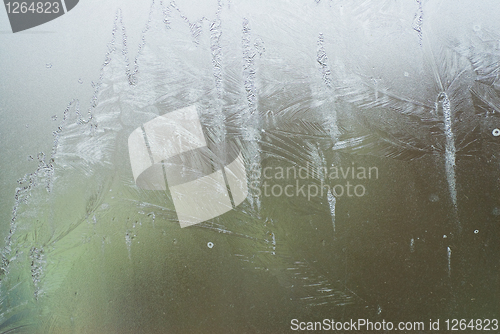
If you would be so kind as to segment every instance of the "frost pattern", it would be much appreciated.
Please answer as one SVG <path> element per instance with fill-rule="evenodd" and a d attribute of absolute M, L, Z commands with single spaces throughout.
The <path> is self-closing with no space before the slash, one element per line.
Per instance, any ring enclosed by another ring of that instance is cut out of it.
<path fill-rule="evenodd" d="M 466 256 L 472 213 L 464 204 L 471 201 L 465 190 L 474 187 L 464 181 L 471 172 L 469 161 L 478 162 L 491 178 L 498 176 L 498 140 L 492 133 L 499 128 L 500 82 L 498 35 L 483 31 L 468 32 L 471 40 L 433 38 L 431 20 L 423 24 L 423 5 L 403 7 L 388 1 L 312 1 L 305 6 L 293 5 L 295 14 L 285 7 L 279 23 L 247 5 L 219 0 L 208 16 L 192 17 L 183 11 L 183 3 L 153 1 L 135 59 L 131 62 L 121 12 L 117 12 L 106 57 L 87 114 L 81 113 L 81 100 L 70 101 L 54 134 L 54 145 L 49 158 L 40 152 L 37 170 L 18 181 L 9 236 L 2 252 L 0 331 L 52 332 L 107 329 L 111 332 L 154 332 L 159 328 L 174 332 L 197 325 L 199 319 L 221 319 L 221 313 L 234 320 L 230 325 L 247 325 L 271 312 L 288 323 L 290 314 L 317 314 L 328 317 L 381 319 L 401 314 L 391 298 L 375 291 L 391 292 L 387 279 L 424 289 L 440 311 L 446 301 L 464 298 L 457 289 L 469 281 L 459 254 Z M 222 157 L 236 144 L 241 145 L 251 189 L 247 200 L 234 211 L 180 231 L 170 191 L 144 191 L 135 186 L 129 167 L 126 141 L 130 132 L 156 117 L 192 104 L 198 105 L 207 141 Z M 386 178 L 384 187 L 375 185 L 357 203 L 330 190 L 307 200 L 291 196 L 266 197 L 264 190 L 270 179 L 284 189 L 288 181 L 268 173 L 271 169 L 310 166 L 318 172 L 306 180 L 323 184 L 329 180 L 328 168 L 341 165 L 354 167 L 378 163 Z M 409 47 L 414 61 L 397 67 L 378 74 L 376 55 L 391 44 L 387 37 L 402 32 L 419 36 Z M 434 297 L 430 292 L 436 281 L 428 279 L 420 286 L 415 273 L 432 268 L 443 290 Z M 419 310 L 422 300 L 405 289 L 397 301 Z M 481 241 L 488 245 L 496 237 L 492 215 L 480 218 L 492 239 Z M 499 191 L 491 182 L 483 182 L 494 193 Z M 404 192 L 391 183 L 401 182 Z M 487 206 L 480 201 L 468 205 Z"/>

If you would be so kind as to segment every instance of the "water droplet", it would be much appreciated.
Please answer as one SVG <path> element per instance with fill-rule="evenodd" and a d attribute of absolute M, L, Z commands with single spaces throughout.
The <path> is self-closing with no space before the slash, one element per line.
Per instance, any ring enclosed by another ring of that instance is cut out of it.
<path fill-rule="evenodd" d="M 212 247 L 213 249 L 214 245 L 212 242 L 208 242 L 207 245 L 207 247 L 211 249 Z"/>
<path fill-rule="evenodd" d="M 492 211 L 492 214 L 495 216 L 500 216 L 500 208 L 498 207 L 494 207 Z"/>
<path fill-rule="evenodd" d="M 54 121 L 58 120 L 57 119 L 57 115 L 54 115 L 50 118 Z"/>
<path fill-rule="evenodd" d="M 496 128 L 492 131 L 492 135 L 496 137 L 500 136 L 500 129 Z"/>
<path fill-rule="evenodd" d="M 46 68 L 52 68 L 52 63 L 47 63 L 46 66 Z"/>
<path fill-rule="evenodd" d="M 404 74 L 405 77 L 409 77 L 409 73 L 405 71 Z"/>
<path fill-rule="evenodd" d="M 79 84 L 83 84 L 83 80 L 80 78 L 79 77 L 78 82 Z"/>
<path fill-rule="evenodd" d="M 473 30 L 477 32 L 481 31 L 481 25 L 477 24 L 473 26 Z"/>
<path fill-rule="evenodd" d="M 436 194 L 432 194 L 429 196 L 429 200 L 432 202 L 436 202 L 439 201 L 439 196 Z"/>
<path fill-rule="evenodd" d="M 443 238 L 447 238 L 447 235 L 443 235 Z"/>
<path fill-rule="evenodd" d="M 480 231 L 476 229 L 475 231 L 474 229 L 474 234 L 478 234 L 479 232 Z"/>

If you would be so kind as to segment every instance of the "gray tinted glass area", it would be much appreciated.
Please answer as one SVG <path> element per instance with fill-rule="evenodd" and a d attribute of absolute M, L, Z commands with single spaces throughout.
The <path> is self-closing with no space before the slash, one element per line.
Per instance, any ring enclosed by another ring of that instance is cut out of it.
<path fill-rule="evenodd" d="M 108 45 L 93 45 L 103 60 L 93 79 L 91 101 L 74 95 L 61 110 L 51 110 L 50 132 L 41 131 L 48 118 L 34 110 L 25 127 L 51 143 L 49 149 L 22 162 L 33 170 L 24 176 L 6 167 L 1 181 L 16 192 L 3 194 L 4 238 L 0 276 L 0 333 L 283 333 L 307 331 L 433 333 L 452 331 L 497 333 L 500 319 L 500 25 L 495 18 L 500 8 L 495 1 L 476 2 L 430 1 L 337 1 L 245 2 L 221 0 L 210 3 L 156 1 L 141 5 L 147 14 L 143 22 L 127 23 L 127 3 L 121 11 L 109 5 Z M 6 115 L 1 131 L 9 133 L 12 110 L 7 88 L 20 91 L 27 80 L 49 80 L 18 71 L 22 80 L 3 81 L 0 110 Z M 62 25 L 88 20 L 91 33 L 93 18 L 81 18 L 95 2 L 81 2 L 57 21 Z M 13 161 L 24 132 L 1 144 Z M 30 51 L 27 44 L 20 45 L 0 54 L 5 59 Z M 49 99 L 33 96 L 34 102 L 49 111 Z M 42 60 L 44 69 L 56 71 L 59 64 Z M 84 82 L 79 76 L 68 80 Z"/>

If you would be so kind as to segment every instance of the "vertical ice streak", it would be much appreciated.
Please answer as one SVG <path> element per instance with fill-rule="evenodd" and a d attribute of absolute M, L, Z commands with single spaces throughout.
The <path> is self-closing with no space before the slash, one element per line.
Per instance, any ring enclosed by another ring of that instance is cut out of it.
<path fill-rule="evenodd" d="M 126 29 L 124 24 L 123 23 L 123 18 L 120 11 L 119 19 L 119 23 L 121 27 L 122 37 L 122 46 L 123 44 L 122 54 L 124 58 L 126 65 L 126 74 L 130 85 L 134 85 L 134 75 L 135 71 L 131 72 L 130 68 L 130 64 L 128 56 L 127 37 Z"/>
<path fill-rule="evenodd" d="M 242 38 L 243 56 L 243 77 L 247 106 L 247 113 L 243 117 L 243 125 L 244 130 L 243 137 L 247 144 L 247 149 L 249 156 L 250 164 L 259 166 L 261 169 L 261 163 L 260 152 L 258 143 L 261 138 L 259 127 L 259 123 L 257 103 L 257 95 L 255 83 L 256 81 L 256 69 L 255 62 L 256 52 L 252 45 L 252 38 L 250 25 L 248 20 L 244 17 L 243 22 L 243 34 Z M 250 190 L 249 200 L 253 208 L 260 210 L 260 199 L 254 190 Z M 260 187 L 260 179 L 254 181 L 257 189 Z"/>
<path fill-rule="evenodd" d="M 219 0 L 215 20 L 210 23 L 210 45 L 212 69 L 216 94 L 214 109 L 209 108 L 206 112 L 205 120 L 210 123 L 210 126 L 212 130 L 213 140 L 217 145 L 218 152 L 216 152 L 217 156 L 222 157 L 224 156 L 224 152 L 227 152 L 226 137 L 226 124 L 225 126 L 226 117 L 223 111 L 224 103 L 223 75 L 222 64 L 222 55 L 221 38 L 222 34 L 221 21 L 222 2 Z M 227 184 L 227 177 L 221 163 L 220 169 Z M 232 204 L 234 205 L 229 187 L 228 189 Z"/>
<path fill-rule="evenodd" d="M 447 262 L 448 276 L 451 277 L 451 258 L 452 252 L 450 247 L 448 245 L 447 250 Z"/>
<path fill-rule="evenodd" d="M 336 232 L 335 214 L 336 206 L 336 199 L 331 190 L 329 190 L 327 194 L 327 197 L 330 209 L 330 214 L 332 219 L 333 231 Z"/>
<path fill-rule="evenodd" d="M 276 240 L 275 233 L 273 232 L 271 232 L 272 240 L 272 246 L 273 244 L 272 249 L 273 249 L 272 251 L 272 255 L 276 255 Z"/>
<path fill-rule="evenodd" d="M 410 245 L 410 251 L 412 254 L 415 250 L 415 242 L 414 238 L 411 238 Z"/>
<path fill-rule="evenodd" d="M 418 8 L 414 18 L 413 27 L 413 31 L 414 29 L 417 33 L 420 47 L 421 45 L 422 47 L 422 41 L 423 35 L 422 33 L 423 15 L 422 0 L 416 0 L 417 4 L 418 4 Z"/>
<path fill-rule="evenodd" d="M 331 101 L 331 96 L 333 96 L 333 88 L 331 71 L 328 62 L 328 58 L 324 44 L 324 36 L 321 32 L 318 37 L 317 45 L 318 47 L 316 60 L 320 67 L 320 72 L 322 79 L 322 85 L 318 85 L 317 89 L 313 88 L 313 94 L 317 95 L 318 100 L 318 104 L 320 104 L 321 115 L 324 120 L 324 126 L 328 132 L 334 144 L 337 142 L 340 134 L 337 122 L 337 115 L 333 101 Z M 333 229 L 334 234 L 336 231 L 335 213 L 336 207 L 336 198 L 330 189 L 327 194 L 327 198 L 329 206 Z M 316 89 L 318 93 L 314 92 Z"/>
<path fill-rule="evenodd" d="M 45 263 L 43 249 L 38 248 L 33 246 L 30 251 L 31 269 L 31 274 L 33 282 L 34 290 L 34 296 L 35 300 L 38 300 L 38 297 L 42 295 L 43 291 L 40 286 L 42 278 L 44 271 L 43 267 Z"/>
<path fill-rule="evenodd" d="M 333 91 L 332 77 L 330 67 L 328 64 L 328 57 L 324 45 L 324 37 L 322 33 L 320 33 L 318 39 L 317 45 L 318 45 L 316 62 L 320 65 L 320 72 L 322 77 L 323 87 L 313 88 L 313 92 L 317 97 L 322 113 L 323 118 L 325 122 L 324 126 L 329 133 L 333 141 L 336 142 L 340 134 L 337 122 L 337 115 L 333 101 L 331 101 L 333 94 L 332 89 Z M 314 92 L 316 89 L 318 93 Z"/>
<path fill-rule="evenodd" d="M 242 40 L 243 48 L 243 74 L 244 84 L 246 95 L 246 99 L 249 113 L 248 122 L 254 124 L 257 119 L 257 96 L 255 84 L 256 76 L 255 61 L 256 53 L 252 46 L 251 42 L 251 31 L 248 19 L 243 19 L 243 36 Z M 250 135 L 254 135 L 251 132 Z"/>
<path fill-rule="evenodd" d="M 125 235 L 125 241 L 128 253 L 128 257 L 130 261 L 131 259 L 131 253 L 132 241 L 131 232 L 129 231 L 127 231 Z"/>
<path fill-rule="evenodd" d="M 223 96 L 222 77 L 222 50 L 220 42 L 222 33 L 221 26 L 221 21 L 220 17 L 222 6 L 221 1 L 219 1 L 215 20 L 210 24 L 210 37 L 212 60 L 213 69 L 213 73 L 218 99 L 222 100 Z"/>
<path fill-rule="evenodd" d="M 442 92 L 439 96 L 438 100 L 442 105 L 442 110 L 444 119 L 446 143 L 445 146 L 445 168 L 448 186 L 451 199 L 453 204 L 453 208 L 455 217 L 458 221 L 458 214 L 457 199 L 456 183 L 455 168 L 456 152 L 454 136 L 452 129 L 452 123 L 450 101 L 446 93 Z M 459 226 L 460 228 L 460 223 L 458 222 Z"/>
<path fill-rule="evenodd" d="M 328 59 L 324 46 L 324 37 L 322 33 L 320 33 L 318 39 L 317 61 L 321 68 L 320 68 L 322 76 L 323 81 L 328 88 L 332 88 L 331 76 L 331 72 L 328 65 Z"/>

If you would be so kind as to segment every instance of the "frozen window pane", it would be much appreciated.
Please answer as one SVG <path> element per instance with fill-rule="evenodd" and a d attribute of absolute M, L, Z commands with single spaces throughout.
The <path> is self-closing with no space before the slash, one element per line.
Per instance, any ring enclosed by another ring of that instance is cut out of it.
<path fill-rule="evenodd" d="M 284 333 L 303 328 L 319 332 L 317 321 L 327 330 L 332 321 L 346 323 L 366 318 L 377 326 L 383 321 L 399 329 L 399 321 L 411 322 L 414 332 L 429 332 L 447 326 L 444 319 L 488 319 L 493 333 L 500 317 L 499 265 L 500 205 L 498 150 L 500 146 L 500 27 L 495 16 L 500 8 L 494 1 L 453 3 L 424 1 L 397 3 L 393 1 L 318 1 L 280 3 L 219 1 L 155 2 L 105 14 L 115 21 L 99 77 L 92 78 L 94 94 L 89 104 L 83 98 L 65 101 L 67 108 L 57 113 L 43 101 L 36 102 L 48 113 L 54 133 L 51 154 L 30 155 L 33 171 L 19 180 L 2 255 L 0 294 L 0 333 Z M 43 132 L 42 117 L 36 114 L 21 124 L 27 138 L 36 130 Z M 70 5 L 72 17 L 94 13 L 97 1 Z M 140 9 L 149 11 L 149 17 L 139 28 L 126 17 Z M 63 65 L 49 59 L 39 59 L 41 69 L 54 74 Z M 0 55 L 6 62 L 19 56 L 12 46 Z M 73 80 L 76 88 L 87 82 L 84 69 Z M 22 72 L 22 80 L 10 85 L 19 91 L 29 77 Z M 20 40 L 31 35 L 14 35 L 25 54 L 29 46 Z M 0 110 L 8 110 L 14 102 L 2 97 Z M 0 88 L 0 96 L 9 96 L 6 84 Z M 353 332 L 367 333 L 370 328 L 359 326 Z M 0 131 L 9 131 L 7 118 Z M 6 171 L 3 179 L 13 180 Z"/>

